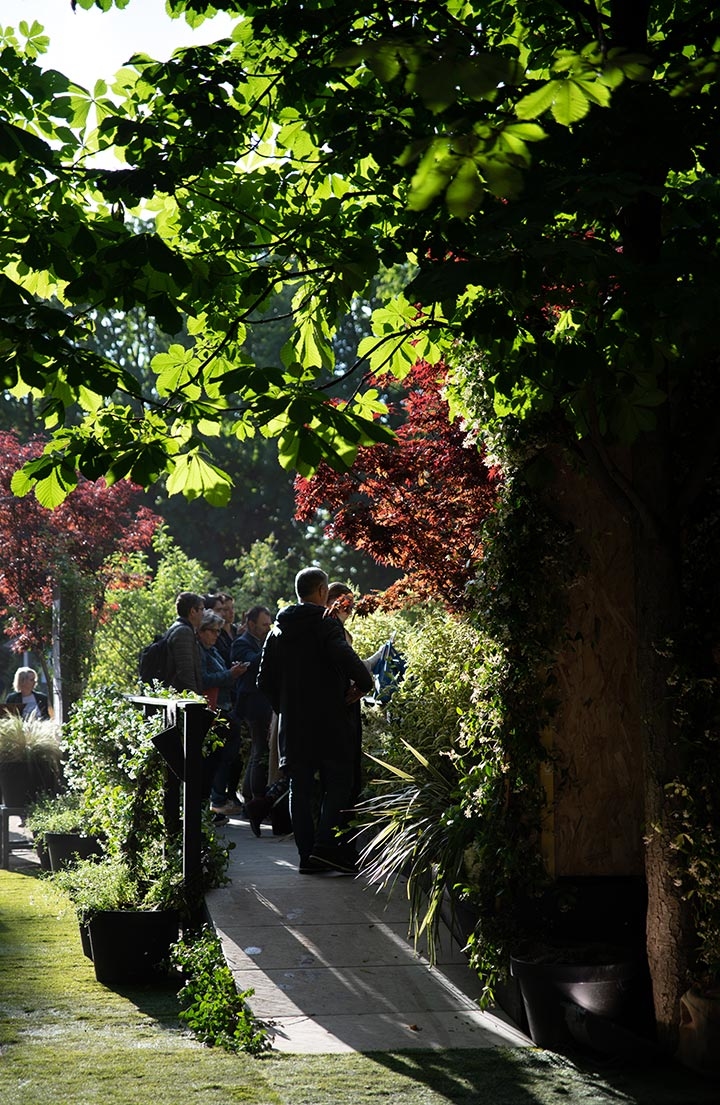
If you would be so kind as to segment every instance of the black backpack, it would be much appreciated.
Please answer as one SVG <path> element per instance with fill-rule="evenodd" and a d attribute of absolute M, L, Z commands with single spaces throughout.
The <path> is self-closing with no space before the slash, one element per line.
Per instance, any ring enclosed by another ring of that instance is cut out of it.
<path fill-rule="evenodd" d="M 150 685 L 156 680 L 168 688 L 171 684 L 174 671 L 169 643 L 170 629 L 162 635 L 157 634 L 152 642 L 141 649 L 139 656 L 139 678 L 142 683 Z"/>

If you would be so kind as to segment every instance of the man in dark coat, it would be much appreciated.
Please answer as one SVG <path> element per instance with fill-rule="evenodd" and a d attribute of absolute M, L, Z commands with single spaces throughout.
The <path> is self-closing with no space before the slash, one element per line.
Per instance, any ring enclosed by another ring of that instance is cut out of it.
<path fill-rule="evenodd" d="M 272 617 L 268 607 L 256 605 L 247 612 L 247 630 L 232 642 L 231 661 L 245 663 L 247 667 L 236 688 L 235 712 L 238 718 L 245 721 L 251 737 L 251 750 L 243 784 L 243 797 L 247 801 L 264 796 L 268 780 L 269 749 L 268 745 L 272 708 L 266 697 L 257 687 L 257 678 L 263 645 L 272 624 Z"/>
<path fill-rule="evenodd" d="M 279 716 L 280 763 L 290 779 L 290 814 L 300 861 L 301 874 L 330 869 L 350 873 L 356 871 L 356 859 L 349 846 L 338 842 L 336 830 L 346 827 L 352 800 L 354 777 L 354 724 L 348 705 L 372 689 L 372 678 L 363 662 L 348 643 L 341 622 L 326 615 L 328 576 L 319 568 L 306 568 L 298 573 L 295 582 L 298 603 L 282 610 L 265 642 L 257 684 Z M 317 772 L 320 783 L 320 809 L 317 827 L 313 816 L 314 780 Z"/>

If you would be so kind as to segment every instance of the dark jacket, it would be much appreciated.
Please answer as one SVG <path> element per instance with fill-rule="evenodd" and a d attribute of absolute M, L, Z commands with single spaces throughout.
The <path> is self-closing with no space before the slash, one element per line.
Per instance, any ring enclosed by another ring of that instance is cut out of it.
<path fill-rule="evenodd" d="M 178 691 L 190 691 L 202 694 L 202 669 L 199 643 L 194 628 L 187 618 L 178 617 L 168 631 L 169 650 L 172 658 L 172 674 L 171 684 Z"/>
<path fill-rule="evenodd" d="M 222 659 L 227 669 L 231 666 L 231 650 L 234 639 L 223 626 L 217 638 L 215 647 Z"/>
<path fill-rule="evenodd" d="M 239 679 L 236 690 L 235 708 L 237 716 L 246 720 L 269 724 L 272 712 L 272 708 L 266 696 L 257 686 L 257 679 L 262 653 L 262 644 L 248 630 L 232 642 L 231 656 L 232 662 L 248 663 L 249 667 Z"/>
<path fill-rule="evenodd" d="M 33 691 L 37 704 L 36 711 L 36 715 L 39 720 L 49 720 L 48 697 L 44 694 L 37 691 Z M 16 705 L 20 708 L 20 713 L 22 713 L 22 693 L 14 691 L 9 693 L 6 699 L 7 704 Z"/>
<path fill-rule="evenodd" d="M 324 617 L 325 607 L 304 603 L 286 607 L 280 614 L 264 645 L 257 685 L 268 698 L 279 717 L 280 761 L 292 770 L 296 762 L 316 762 L 320 759 L 352 761 L 356 740 L 352 712 L 346 704 L 346 695 L 352 681 L 363 692 L 370 691 L 374 682 L 363 662 L 348 643 L 341 623 L 334 618 Z"/>

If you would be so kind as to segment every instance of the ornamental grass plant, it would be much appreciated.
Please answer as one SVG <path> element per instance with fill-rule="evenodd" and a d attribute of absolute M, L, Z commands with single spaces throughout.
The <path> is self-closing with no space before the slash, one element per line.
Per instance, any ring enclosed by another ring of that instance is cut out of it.
<path fill-rule="evenodd" d="M 34 717 L 24 718 L 19 714 L 10 714 L 0 719 L 0 762 L 24 762 L 39 768 L 41 772 L 50 774 L 56 781 L 59 775 L 60 755 L 60 727 L 57 722 Z"/>

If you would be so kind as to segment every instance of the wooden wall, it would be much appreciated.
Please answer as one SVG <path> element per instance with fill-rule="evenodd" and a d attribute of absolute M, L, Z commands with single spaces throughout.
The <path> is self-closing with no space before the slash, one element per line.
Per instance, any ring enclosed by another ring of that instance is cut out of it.
<path fill-rule="evenodd" d="M 569 641 L 556 666 L 563 707 L 546 738 L 558 759 L 551 785 L 555 801 L 545 827 L 544 847 L 550 870 L 556 876 L 609 876 L 642 874 L 642 758 L 635 661 L 631 543 L 630 528 L 594 483 L 565 467 L 552 491 L 553 510 L 575 526 L 586 567 L 570 593 Z"/>

